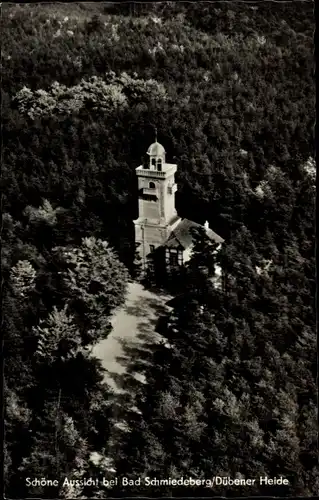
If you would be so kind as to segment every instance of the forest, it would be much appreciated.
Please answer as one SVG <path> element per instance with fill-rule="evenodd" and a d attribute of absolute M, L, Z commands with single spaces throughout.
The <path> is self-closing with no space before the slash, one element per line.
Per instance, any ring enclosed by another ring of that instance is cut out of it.
<path fill-rule="evenodd" d="M 290 485 L 273 487 L 256 484 L 249 488 L 222 485 L 214 489 L 185 487 L 131 488 L 130 496 L 316 496 L 319 492 L 317 433 L 317 365 L 315 309 L 315 163 L 314 2 L 297 0 L 293 2 L 210 2 L 1 4 L 2 187 L 2 322 L 4 365 L 4 485 L 6 498 L 103 498 L 128 495 L 120 486 L 112 490 L 80 486 L 72 490 L 59 486 L 27 488 L 25 478 L 104 477 L 178 477 L 210 478 L 217 475 L 235 478 L 285 477 Z M 104 380 L 101 362 L 91 354 L 92 347 L 110 334 L 112 313 L 125 302 L 128 283 L 136 278 L 133 218 L 137 216 L 137 189 L 135 171 L 153 138 L 154 125 L 170 159 L 178 164 L 176 206 L 180 215 L 202 224 L 205 220 L 226 241 L 217 257 L 202 231 L 198 233 L 192 257 L 174 291 L 172 312 L 159 318 L 160 344 L 150 342 L 141 353 L 132 353 L 132 369 L 143 371 L 147 384 L 137 384 L 128 376 L 124 383 L 134 391 L 139 413 L 130 411 L 130 398 L 120 403 L 126 409 L 129 432 L 115 428 L 118 402 Z M 223 290 L 216 290 L 211 282 L 218 263 L 227 277 Z M 94 463 L 93 452 L 103 458 Z M 106 467 L 110 456 L 115 468 Z"/>

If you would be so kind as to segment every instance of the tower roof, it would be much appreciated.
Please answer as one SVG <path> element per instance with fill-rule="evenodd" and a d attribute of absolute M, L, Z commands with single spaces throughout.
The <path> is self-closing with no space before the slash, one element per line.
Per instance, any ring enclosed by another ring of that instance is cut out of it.
<path fill-rule="evenodd" d="M 150 145 L 147 151 L 147 154 L 151 156 L 162 156 L 165 154 L 165 150 L 163 146 L 159 143 L 157 141 Z"/>

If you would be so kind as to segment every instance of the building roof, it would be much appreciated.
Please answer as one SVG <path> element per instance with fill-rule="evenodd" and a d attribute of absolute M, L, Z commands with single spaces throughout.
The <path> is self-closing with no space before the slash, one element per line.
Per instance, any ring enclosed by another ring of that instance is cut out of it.
<path fill-rule="evenodd" d="M 151 156 L 161 156 L 165 155 L 165 150 L 163 146 L 159 143 L 157 141 L 150 145 L 147 151 L 147 154 Z"/>
<path fill-rule="evenodd" d="M 193 243 L 193 237 L 191 229 L 196 228 L 200 228 L 205 229 L 207 236 L 213 241 L 217 243 L 222 243 L 224 240 L 212 230 L 192 221 L 187 219 L 183 219 L 172 232 L 169 237 L 164 244 L 165 247 L 174 248 L 181 247 L 185 249 L 189 248 Z"/>

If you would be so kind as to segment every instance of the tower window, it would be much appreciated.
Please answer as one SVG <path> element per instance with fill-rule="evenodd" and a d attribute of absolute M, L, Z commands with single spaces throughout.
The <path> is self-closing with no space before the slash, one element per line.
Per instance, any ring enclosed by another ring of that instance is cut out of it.
<path fill-rule="evenodd" d="M 150 168 L 149 159 L 149 158 L 146 154 L 143 159 L 143 167 L 144 169 L 148 169 Z"/>
<path fill-rule="evenodd" d="M 181 266 L 183 263 L 183 253 L 182 251 L 178 251 L 178 264 Z"/>
<path fill-rule="evenodd" d="M 175 267 L 176 266 L 178 265 L 178 254 L 175 250 L 174 253 L 171 249 L 170 256 L 170 265 Z"/>
<path fill-rule="evenodd" d="M 173 267 L 182 266 L 183 262 L 183 252 L 180 250 L 170 248 L 172 249 L 166 249 L 166 261 L 169 266 Z"/>
<path fill-rule="evenodd" d="M 150 252 L 153 252 L 155 249 L 155 245 L 150 244 Z"/>
<path fill-rule="evenodd" d="M 149 188 L 151 189 L 155 189 L 155 187 L 156 187 L 154 182 L 150 182 L 149 184 Z"/>
<path fill-rule="evenodd" d="M 158 159 L 157 162 L 157 169 L 158 171 L 162 171 L 162 159 Z"/>
<path fill-rule="evenodd" d="M 151 161 L 152 166 L 155 166 L 156 165 L 156 161 L 154 157 Z"/>

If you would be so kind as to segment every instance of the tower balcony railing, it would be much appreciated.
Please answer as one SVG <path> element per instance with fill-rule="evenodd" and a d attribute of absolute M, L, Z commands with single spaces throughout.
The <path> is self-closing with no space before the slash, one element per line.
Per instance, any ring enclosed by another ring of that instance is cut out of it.
<path fill-rule="evenodd" d="M 158 178 L 165 178 L 166 174 L 166 172 L 165 171 L 161 171 L 145 169 L 140 169 L 142 170 L 136 170 L 138 176 Z"/>
<path fill-rule="evenodd" d="M 147 188 L 143 187 L 141 190 L 143 195 L 152 195 L 156 196 L 157 194 L 157 189 L 155 188 Z"/>

